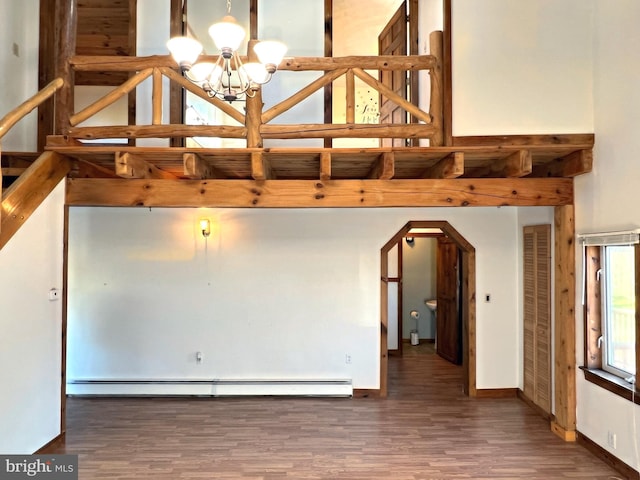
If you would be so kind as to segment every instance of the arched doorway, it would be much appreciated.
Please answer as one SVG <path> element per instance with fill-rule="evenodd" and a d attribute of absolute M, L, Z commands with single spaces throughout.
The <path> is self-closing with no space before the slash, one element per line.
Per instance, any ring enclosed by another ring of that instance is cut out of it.
<path fill-rule="evenodd" d="M 476 332 L 475 323 L 476 319 L 475 256 L 475 248 L 456 230 L 447 221 L 410 221 L 391 238 L 381 249 L 381 299 L 380 358 L 380 396 L 387 397 L 388 381 L 388 284 L 389 279 L 388 264 L 388 256 L 391 249 L 414 229 L 440 229 L 444 235 L 450 238 L 461 252 L 462 276 L 461 288 L 462 302 L 462 357 L 464 393 L 470 396 L 476 396 Z"/>

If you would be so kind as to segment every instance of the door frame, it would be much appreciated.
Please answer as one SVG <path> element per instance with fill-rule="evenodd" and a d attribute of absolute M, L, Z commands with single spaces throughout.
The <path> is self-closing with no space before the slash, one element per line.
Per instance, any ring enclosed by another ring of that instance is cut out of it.
<path fill-rule="evenodd" d="M 380 397 L 386 397 L 388 393 L 388 271 L 388 255 L 391 249 L 400 241 L 414 228 L 438 228 L 456 244 L 461 253 L 462 276 L 463 280 L 461 285 L 462 305 L 463 379 L 463 388 L 466 395 L 473 397 L 477 396 L 476 377 L 476 269 L 475 248 L 454 228 L 446 221 L 408 221 L 381 249 L 380 283 Z"/>

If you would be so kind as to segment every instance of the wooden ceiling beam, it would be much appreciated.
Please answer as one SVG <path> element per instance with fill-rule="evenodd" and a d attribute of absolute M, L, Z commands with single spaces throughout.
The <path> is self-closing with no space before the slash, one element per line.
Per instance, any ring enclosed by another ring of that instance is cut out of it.
<path fill-rule="evenodd" d="M 59 183 L 68 173 L 71 167 L 71 159 L 53 152 L 45 152 L 3 193 L 0 211 L 0 250 L 4 246 Z"/>
<path fill-rule="evenodd" d="M 530 150 L 524 149 L 520 149 L 501 158 L 497 158 L 488 165 L 472 169 L 468 169 L 465 173 L 465 177 L 490 177 L 494 178 L 499 177 L 503 177 L 514 178 L 526 176 L 532 173 L 532 155 Z"/>
<path fill-rule="evenodd" d="M 127 153 L 115 152 L 115 172 L 119 177 L 133 179 L 176 179 L 179 178 L 168 172 L 166 172 L 149 163 L 139 156 L 131 153 Z"/>
<path fill-rule="evenodd" d="M 530 150 L 520 150 L 511 154 L 499 162 L 501 165 L 501 170 L 505 177 L 522 177 L 528 175 L 532 172 L 532 155 Z"/>
<path fill-rule="evenodd" d="M 534 177 L 549 177 L 553 176 L 568 177 L 572 177 L 590 172 L 592 171 L 593 158 L 593 154 L 592 150 L 578 150 L 547 164 L 538 166 L 532 171 Z"/>
<path fill-rule="evenodd" d="M 259 181 L 276 179 L 272 169 L 270 162 L 265 157 L 262 152 L 251 152 L 251 174 L 253 179 Z"/>
<path fill-rule="evenodd" d="M 434 68 L 437 64 L 437 59 L 430 55 L 420 55 L 400 56 L 386 55 L 384 56 L 357 56 L 335 57 L 289 57 L 284 59 L 278 67 L 278 70 L 302 71 L 331 71 L 346 68 L 358 67 L 364 70 L 426 70 Z M 123 71 L 139 71 L 151 67 L 176 68 L 177 66 L 171 55 L 158 55 L 141 57 L 129 56 L 113 56 L 109 55 L 97 56 L 84 56 L 76 55 L 69 58 L 69 63 L 75 71 L 98 71 L 102 72 Z M 199 61 L 216 63 L 218 55 L 201 55 Z M 244 64 L 249 60 L 245 56 L 240 56 L 241 60 Z"/>
<path fill-rule="evenodd" d="M 395 157 L 393 152 L 383 152 L 375 163 L 370 172 L 368 176 L 369 179 L 389 180 L 393 178 L 395 174 Z"/>
<path fill-rule="evenodd" d="M 441 179 L 446 179 L 457 178 L 464 174 L 464 153 L 460 152 L 452 152 L 423 173 L 422 178 Z"/>
<path fill-rule="evenodd" d="M 187 177 L 193 179 L 222 179 L 227 178 L 225 174 L 206 161 L 199 155 L 195 153 L 183 153 L 184 175 Z"/>
<path fill-rule="evenodd" d="M 555 206 L 573 204 L 573 179 L 561 178 L 492 179 L 403 180 L 333 180 L 324 182 L 316 180 L 267 180 L 259 182 L 248 180 L 177 180 L 133 179 L 125 181 L 118 179 L 68 179 L 67 203 L 76 206 L 145 206 L 168 207 L 272 207 L 279 208 L 378 207 L 418 207 L 517 206 Z"/>

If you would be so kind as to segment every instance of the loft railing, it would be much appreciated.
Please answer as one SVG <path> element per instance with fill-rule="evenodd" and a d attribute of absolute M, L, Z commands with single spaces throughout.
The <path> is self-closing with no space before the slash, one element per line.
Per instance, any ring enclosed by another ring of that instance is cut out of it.
<path fill-rule="evenodd" d="M 64 83 L 63 78 L 56 78 L 41 90 L 0 119 L 0 155 L 2 151 L 2 138 L 21 120 L 32 111 L 47 100 L 63 87 Z M 0 190 L 2 185 L 3 173 L 10 170 L 14 174 L 13 170 L 20 170 L 20 174 L 25 169 L 3 169 L 0 162 Z"/>
<path fill-rule="evenodd" d="M 161 138 L 196 137 L 246 138 L 248 147 L 261 147 L 263 139 L 318 138 L 428 138 L 432 146 L 442 145 L 442 120 L 443 102 L 441 61 L 442 57 L 442 32 L 433 32 L 430 37 L 432 55 L 406 56 L 297 57 L 285 59 L 279 67 L 280 71 L 315 71 L 324 72 L 322 76 L 281 102 L 264 111 L 260 90 L 255 97 L 246 99 L 246 112 L 242 113 L 229 104 L 215 97 L 211 98 L 201 89 L 176 72 L 174 61 L 168 56 L 134 57 L 76 56 L 70 59 L 71 68 L 77 71 L 126 71 L 133 74 L 127 81 L 82 110 L 68 113 L 68 128 L 61 129 L 71 139 L 88 140 L 122 138 Z M 191 125 L 162 123 L 163 89 L 163 77 L 206 101 L 238 122 L 241 125 Z M 269 123 L 275 118 L 294 107 L 317 91 L 333 83 L 341 77 L 346 77 L 345 101 L 346 123 L 299 124 L 291 125 Z M 152 120 L 150 125 L 79 126 L 132 91 L 147 78 L 152 78 Z M 356 77 L 389 101 L 408 112 L 414 119 L 415 124 L 383 124 L 355 123 L 355 81 Z M 398 95 L 365 70 L 392 71 L 426 70 L 430 72 L 430 112 L 425 112 Z M 212 57 L 203 60 L 216 60 Z"/>

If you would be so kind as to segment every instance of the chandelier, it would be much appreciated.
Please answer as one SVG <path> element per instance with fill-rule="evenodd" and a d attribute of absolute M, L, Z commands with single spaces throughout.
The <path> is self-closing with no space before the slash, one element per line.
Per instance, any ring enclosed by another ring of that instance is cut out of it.
<path fill-rule="evenodd" d="M 242 63 L 237 51 L 245 36 L 245 31 L 231 14 L 231 1 L 227 0 L 227 14 L 221 21 L 210 26 L 208 32 L 220 52 L 217 62 L 196 62 L 203 50 L 203 45 L 192 37 L 174 37 L 167 42 L 167 47 L 187 78 L 206 92 L 209 97 L 217 97 L 230 103 L 245 96 L 253 97 L 261 85 L 269 82 L 288 49 L 283 43 L 275 41 L 262 41 L 253 46 L 259 62 Z"/>

